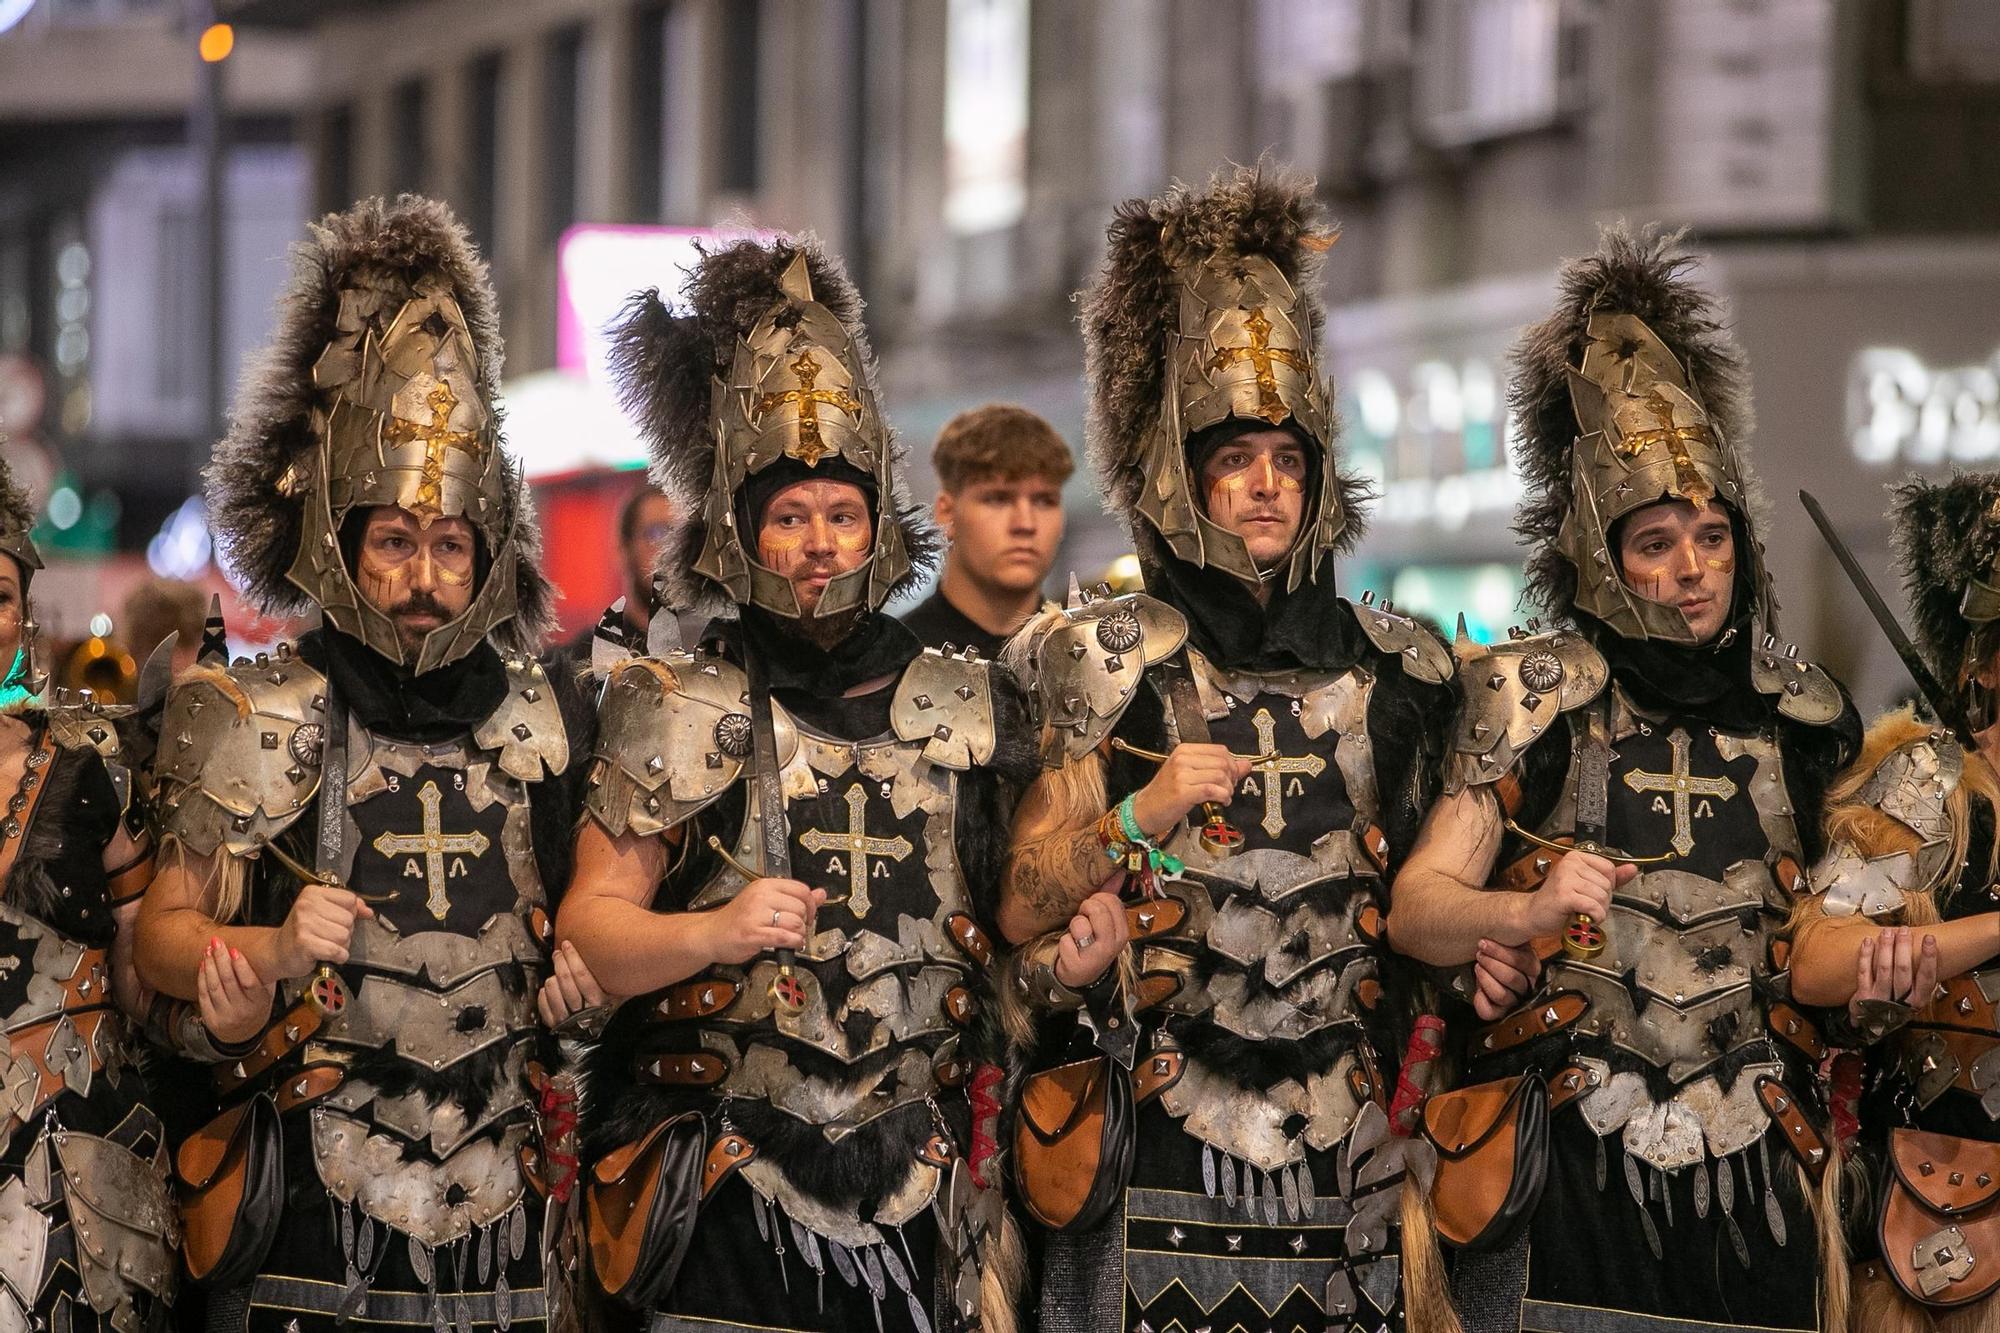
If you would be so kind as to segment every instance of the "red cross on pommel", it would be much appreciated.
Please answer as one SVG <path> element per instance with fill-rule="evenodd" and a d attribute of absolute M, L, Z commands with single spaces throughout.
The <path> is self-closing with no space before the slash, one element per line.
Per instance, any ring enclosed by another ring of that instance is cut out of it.
<path fill-rule="evenodd" d="M 1584 959 L 1595 957 L 1604 950 L 1606 937 L 1602 929 L 1593 921 L 1586 917 L 1578 916 L 1563 931 L 1563 948 L 1573 957 Z"/>
<path fill-rule="evenodd" d="M 309 984 L 308 997 L 313 1006 L 326 1016 L 336 1015 L 343 1011 L 348 1002 L 348 990 L 338 976 L 326 967 L 321 967 Z"/>
<path fill-rule="evenodd" d="M 771 983 L 770 994 L 775 1003 L 789 1012 L 796 1013 L 804 1009 L 806 1001 L 805 988 L 795 975 L 782 971 Z"/>
<path fill-rule="evenodd" d="M 1219 815 L 1214 815 L 1203 824 L 1200 836 L 1203 846 L 1213 853 L 1227 854 L 1241 847 L 1244 841 L 1244 835 L 1241 830 Z"/>

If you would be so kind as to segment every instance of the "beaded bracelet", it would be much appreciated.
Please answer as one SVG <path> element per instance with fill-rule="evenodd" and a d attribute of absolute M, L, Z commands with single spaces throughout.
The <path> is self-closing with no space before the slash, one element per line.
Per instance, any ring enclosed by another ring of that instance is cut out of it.
<path fill-rule="evenodd" d="M 1185 868 L 1183 860 L 1165 851 L 1146 835 L 1136 820 L 1133 795 L 1127 795 L 1119 804 L 1099 818 L 1096 834 L 1109 860 L 1122 863 L 1128 877 L 1135 880 L 1147 897 L 1161 896 L 1160 883 L 1161 879 L 1179 877 Z"/>

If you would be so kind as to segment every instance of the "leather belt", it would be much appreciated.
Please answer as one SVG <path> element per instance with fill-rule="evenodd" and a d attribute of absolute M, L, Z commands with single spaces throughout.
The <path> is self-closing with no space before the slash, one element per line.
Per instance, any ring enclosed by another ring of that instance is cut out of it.
<path fill-rule="evenodd" d="M 716 1139 L 706 1152 L 702 1173 L 702 1194 L 705 1201 L 732 1174 L 757 1156 L 757 1148 L 750 1140 L 737 1133 L 725 1133 Z"/>
<path fill-rule="evenodd" d="M 1181 1050 L 1168 1048 L 1157 1050 L 1143 1061 L 1133 1075 L 1133 1088 L 1135 1103 L 1142 1104 L 1177 1083 L 1185 1070 L 1185 1055 Z"/>
<path fill-rule="evenodd" d="M 1180 925 L 1187 915 L 1187 907 L 1185 901 L 1173 896 L 1167 896 L 1125 906 L 1132 940 L 1137 941 L 1150 939 L 1169 934 Z"/>
<path fill-rule="evenodd" d="M 1590 1000 L 1580 992 L 1565 990 L 1556 992 L 1489 1025 L 1479 1037 L 1478 1046 L 1482 1054 L 1500 1053 L 1544 1036 L 1566 1030 L 1580 1020 L 1590 1009 Z"/>

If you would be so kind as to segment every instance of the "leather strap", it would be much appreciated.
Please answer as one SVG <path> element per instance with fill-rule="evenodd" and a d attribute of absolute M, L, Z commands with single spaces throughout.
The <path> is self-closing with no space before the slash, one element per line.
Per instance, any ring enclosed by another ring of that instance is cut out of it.
<path fill-rule="evenodd" d="M 307 1066 L 292 1077 L 287 1078 L 277 1089 L 273 1099 L 278 1111 L 283 1114 L 314 1105 L 338 1089 L 345 1082 L 346 1070 L 340 1064 L 323 1063 Z"/>
<path fill-rule="evenodd" d="M 1590 1000 L 1580 992 L 1565 990 L 1556 992 L 1489 1025 L 1479 1037 L 1480 1054 L 1496 1053 L 1508 1050 L 1544 1036 L 1566 1030 L 1580 1020 L 1590 1009 Z"/>
<path fill-rule="evenodd" d="M 1499 887 L 1515 891 L 1526 891 L 1539 887 L 1556 862 L 1557 854 L 1546 848 L 1535 847 L 1506 866 L 1494 879 Z M 1567 835 L 1550 840 L 1568 846 L 1573 845 L 1574 839 Z"/>
<path fill-rule="evenodd" d="M 728 1075 L 728 1063 L 721 1056 L 711 1053 L 664 1055 L 642 1063 L 638 1074 L 642 1081 L 673 1086 L 709 1087 L 719 1083 Z"/>
<path fill-rule="evenodd" d="M 1819 1180 L 1828 1158 L 1824 1138 L 1806 1117 L 1797 1099 L 1779 1079 L 1767 1074 L 1758 1077 L 1755 1089 L 1766 1112 L 1780 1131 L 1782 1137 L 1815 1182 Z"/>
<path fill-rule="evenodd" d="M 136 900 L 144 893 L 154 875 L 156 850 L 149 846 L 145 851 L 110 877 L 107 883 L 108 902 L 114 909 Z"/>
<path fill-rule="evenodd" d="M 1137 979 L 1133 1001 L 1133 1012 L 1138 1013 L 1153 1008 L 1173 998 L 1183 987 L 1183 979 L 1178 973 L 1167 971 L 1152 971 L 1140 974 Z"/>
<path fill-rule="evenodd" d="M 1172 896 L 1126 905 L 1125 909 L 1132 940 L 1137 941 L 1150 939 L 1171 933 L 1186 918 L 1187 910 L 1185 902 Z"/>
<path fill-rule="evenodd" d="M 962 1027 L 970 1023 L 976 1012 L 976 1005 L 971 993 L 966 987 L 954 985 L 948 989 L 942 999 L 941 1004 L 944 1015 L 953 1023 Z"/>
<path fill-rule="evenodd" d="M 1185 1068 L 1185 1054 L 1178 1049 L 1160 1049 L 1148 1056 L 1133 1073 L 1134 1103 L 1141 1104 L 1176 1084 L 1183 1075 Z"/>
<path fill-rule="evenodd" d="M 1571 1064 L 1557 1071 L 1549 1077 L 1550 1111 L 1559 1110 L 1597 1086 L 1600 1080 L 1598 1074 L 1582 1064 Z"/>
<path fill-rule="evenodd" d="M 1378 873 L 1386 873 L 1389 850 L 1389 843 L 1385 833 L 1377 825 L 1371 824 L 1366 827 L 1361 836 L 1361 845 L 1364 852 L 1375 866 Z"/>
<path fill-rule="evenodd" d="M 266 1029 L 251 1052 L 240 1059 L 216 1068 L 215 1080 L 218 1091 L 225 1096 L 238 1090 L 256 1079 L 302 1046 L 317 1033 L 323 1022 L 322 1012 L 307 998 L 301 1000 Z"/>
<path fill-rule="evenodd" d="M 702 1172 L 702 1196 L 705 1201 L 732 1174 L 757 1156 L 757 1147 L 740 1133 L 721 1134 L 709 1148 L 705 1156 Z"/>
<path fill-rule="evenodd" d="M 669 986 L 656 1006 L 656 1011 L 663 1020 L 681 1020 L 707 1018 L 726 1009 L 736 1000 L 741 988 L 737 982 L 716 978 L 700 978 Z"/>
<path fill-rule="evenodd" d="M 1807 1017 L 1791 1004 L 1777 1000 L 1769 1005 L 1768 1020 L 1772 1033 L 1816 1062 L 1826 1055 L 1826 1045 L 1817 1027 Z"/>
<path fill-rule="evenodd" d="M 983 968 L 991 964 L 993 956 L 993 947 L 990 939 L 972 917 L 963 913 L 952 913 L 947 918 L 948 931 L 954 941 L 966 955 Z"/>

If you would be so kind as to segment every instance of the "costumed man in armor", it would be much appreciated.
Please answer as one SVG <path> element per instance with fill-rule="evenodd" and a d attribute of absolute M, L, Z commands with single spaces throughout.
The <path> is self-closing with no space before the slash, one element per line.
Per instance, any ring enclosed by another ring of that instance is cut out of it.
<path fill-rule="evenodd" d="M 246 377 L 230 430 L 208 472 L 209 510 L 226 558 L 272 614 L 321 613 L 319 627 L 266 656 L 198 664 L 169 694 L 152 775 L 163 860 L 140 917 L 139 967 L 152 986 L 197 1003 L 172 1034 L 184 1053 L 211 1064 L 222 1115 L 178 1148 L 188 1270 L 211 1287 L 211 1328 L 281 1333 L 355 1323 L 392 1328 L 541 1327 L 545 1316 L 537 1080 L 546 1060 L 536 1008 L 575 980 L 567 956 L 550 957 L 554 891 L 566 882 L 590 715 L 564 672 L 545 673 L 531 656 L 550 609 L 532 507 L 497 430 L 502 346 L 485 264 L 444 205 L 409 195 L 325 217 L 298 251 L 274 346 Z"/>
<path fill-rule="evenodd" d="M 704 256 L 689 272 L 686 314 L 672 314 L 653 291 L 635 298 L 615 336 L 623 394 L 650 436 L 657 477 L 686 517 L 662 559 L 669 604 L 726 611 L 697 650 L 631 658 L 612 669 L 602 703 L 587 811 L 558 928 L 612 992 L 636 996 L 613 1018 L 586 1077 L 594 1115 L 586 1130 L 588 1247 L 598 1282 L 662 1333 L 708 1330 L 1008 1329 L 1004 1271 L 1017 1263 L 990 1154 L 998 1100 L 984 998 L 995 902 L 1014 796 L 1034 769 L 1024 701 L 1003 671 L 971 654 L 930 651 L 880 606 L 935 558 L 935 537 L 908 501 L 901 454 L 879 409 L 859 296 L 837 263 L 808 238 L 734 244 Z"/>
<path fill-rule="evenodd" d="M 142 991 L 132 964 L 132 937 L 140 896 L 152 874 L 151 840 L 129 807 L 131 784 L 111 712 L 90 701 L 43 710 L 26 703 L 43 685 L 35 665 L 29 586 L 41 563 L 30 536 L 35 514 L 0 462 L 0 660 L 8 664 L 0 676 L 0 789 L 10 794 L 0 823 L 0 1116 L 0 1329 L 135 1333 L 165 1328 L 178 1277 L 178 1230 L 168 1188 L 168 1144 L 160 1121 L 149 1107 L 130 1016 L 142 1012 Z"/>
<path fill-rule="evenodd" d="M 1892 508 L 1897 554 L 1925 665 L 1942 688 L 1939 723 L 1897 711 L 1871 727 L 1859 759 L 1829 791 L 1826 815 L 1828 850 L 1811 874 L 1815 896 L 1801 914 L 1793 959 L 1798 996 L 1830 1007 L 1844 1005 L 1869 1050 L 1858 1099 L 1861 1148 L 1847 1171 L 1849 1227 L 1857 1236 L 1852 1326 L 1856 1329 L 1971 1333 L 2000 1329 L 2000 1209 L 1993 1204 L 2000 1185 L 2000 1021 L 1994 1008 L 2000 997 L 2000 919 L 1994 888 L 2000 869 L 1995 833 L 2000 777 L 2000 474 L 1985 473 L 1899 487 Z"/>
<path fill-rule="evenodd" d="M 1261 169 L 1246 169 L 1119 208 L 1100 280 L 1084 298 L 1091 466 L 1137 547 L 1146 593 L 1082 594 L 1030 621 L 1007 651 L 1031 689 L 1046 771 L 1023 800 L 1000 922 L 1019 949 L 1009 993 L 1026 1011 L 1009 1029 L 1028 1049 L 1014 1144 L 1023 1205 L 1047 1228 L 1042 1328 L 1091 1332 L 1202 1327 L 1403 1328 L 1405 1148 L 1389 1110 L 1416 1003 L 1410 977 L 1384 963 L 1385 887 L 1434 793 L 1453 706 L 1448 648 L 1416 621 L 1335 594 L 1334 557 L 1360 532 L 1362 484 L 1337 469 L 1330 390 L 1315 361 L 1325 319 L 1315 290 L 1321 255 L 1335 237 L 1308 183 Z M 1449 1306 L 1407 1324 L 1441 1329 Z M 1107 970 L 1130 936 L 1129 965 Z"/>
<path fill-rule="evenodd" d="M 1750 426 L 1746 369 L 1713 300 L 1691 280 L 1677 235 L 1606 230 L 1597 253 L 1561 270 L 1557 308 L 1516 345 L 1511 395 L 1528 495 L 1516 528 L 1530 544 L 1529 594 L 1564 624 L 1481 648 L 1459 637 L 1462 712 L 1442 798 L 1395 887 L 1389 933 L 1396 947 L 1436 966 L 1468 962 L 1479 939 L 1542 943 L 1541 987 L 1528 1005 L 1473 1036 L 1465 1090 L 1432 1098 L 1424 1122 L 1441 1155 L 1435 1201 L 1442 1234 L 1465 1247 L 1453 1275 L 1470 1329 L 1821 1328 L 1819 1234 L 1807 1189 L 1827 1164 L 1814 1071 L 1822 1037 L 1790 1000 L 1785 927 L 1818 842 L 1821 795 L 1858 744 L 1858 719 L 1837 682 L 1776 644 L 1776 608 L 1758 536 L 1755 488 L 1743 451 Z"/>

